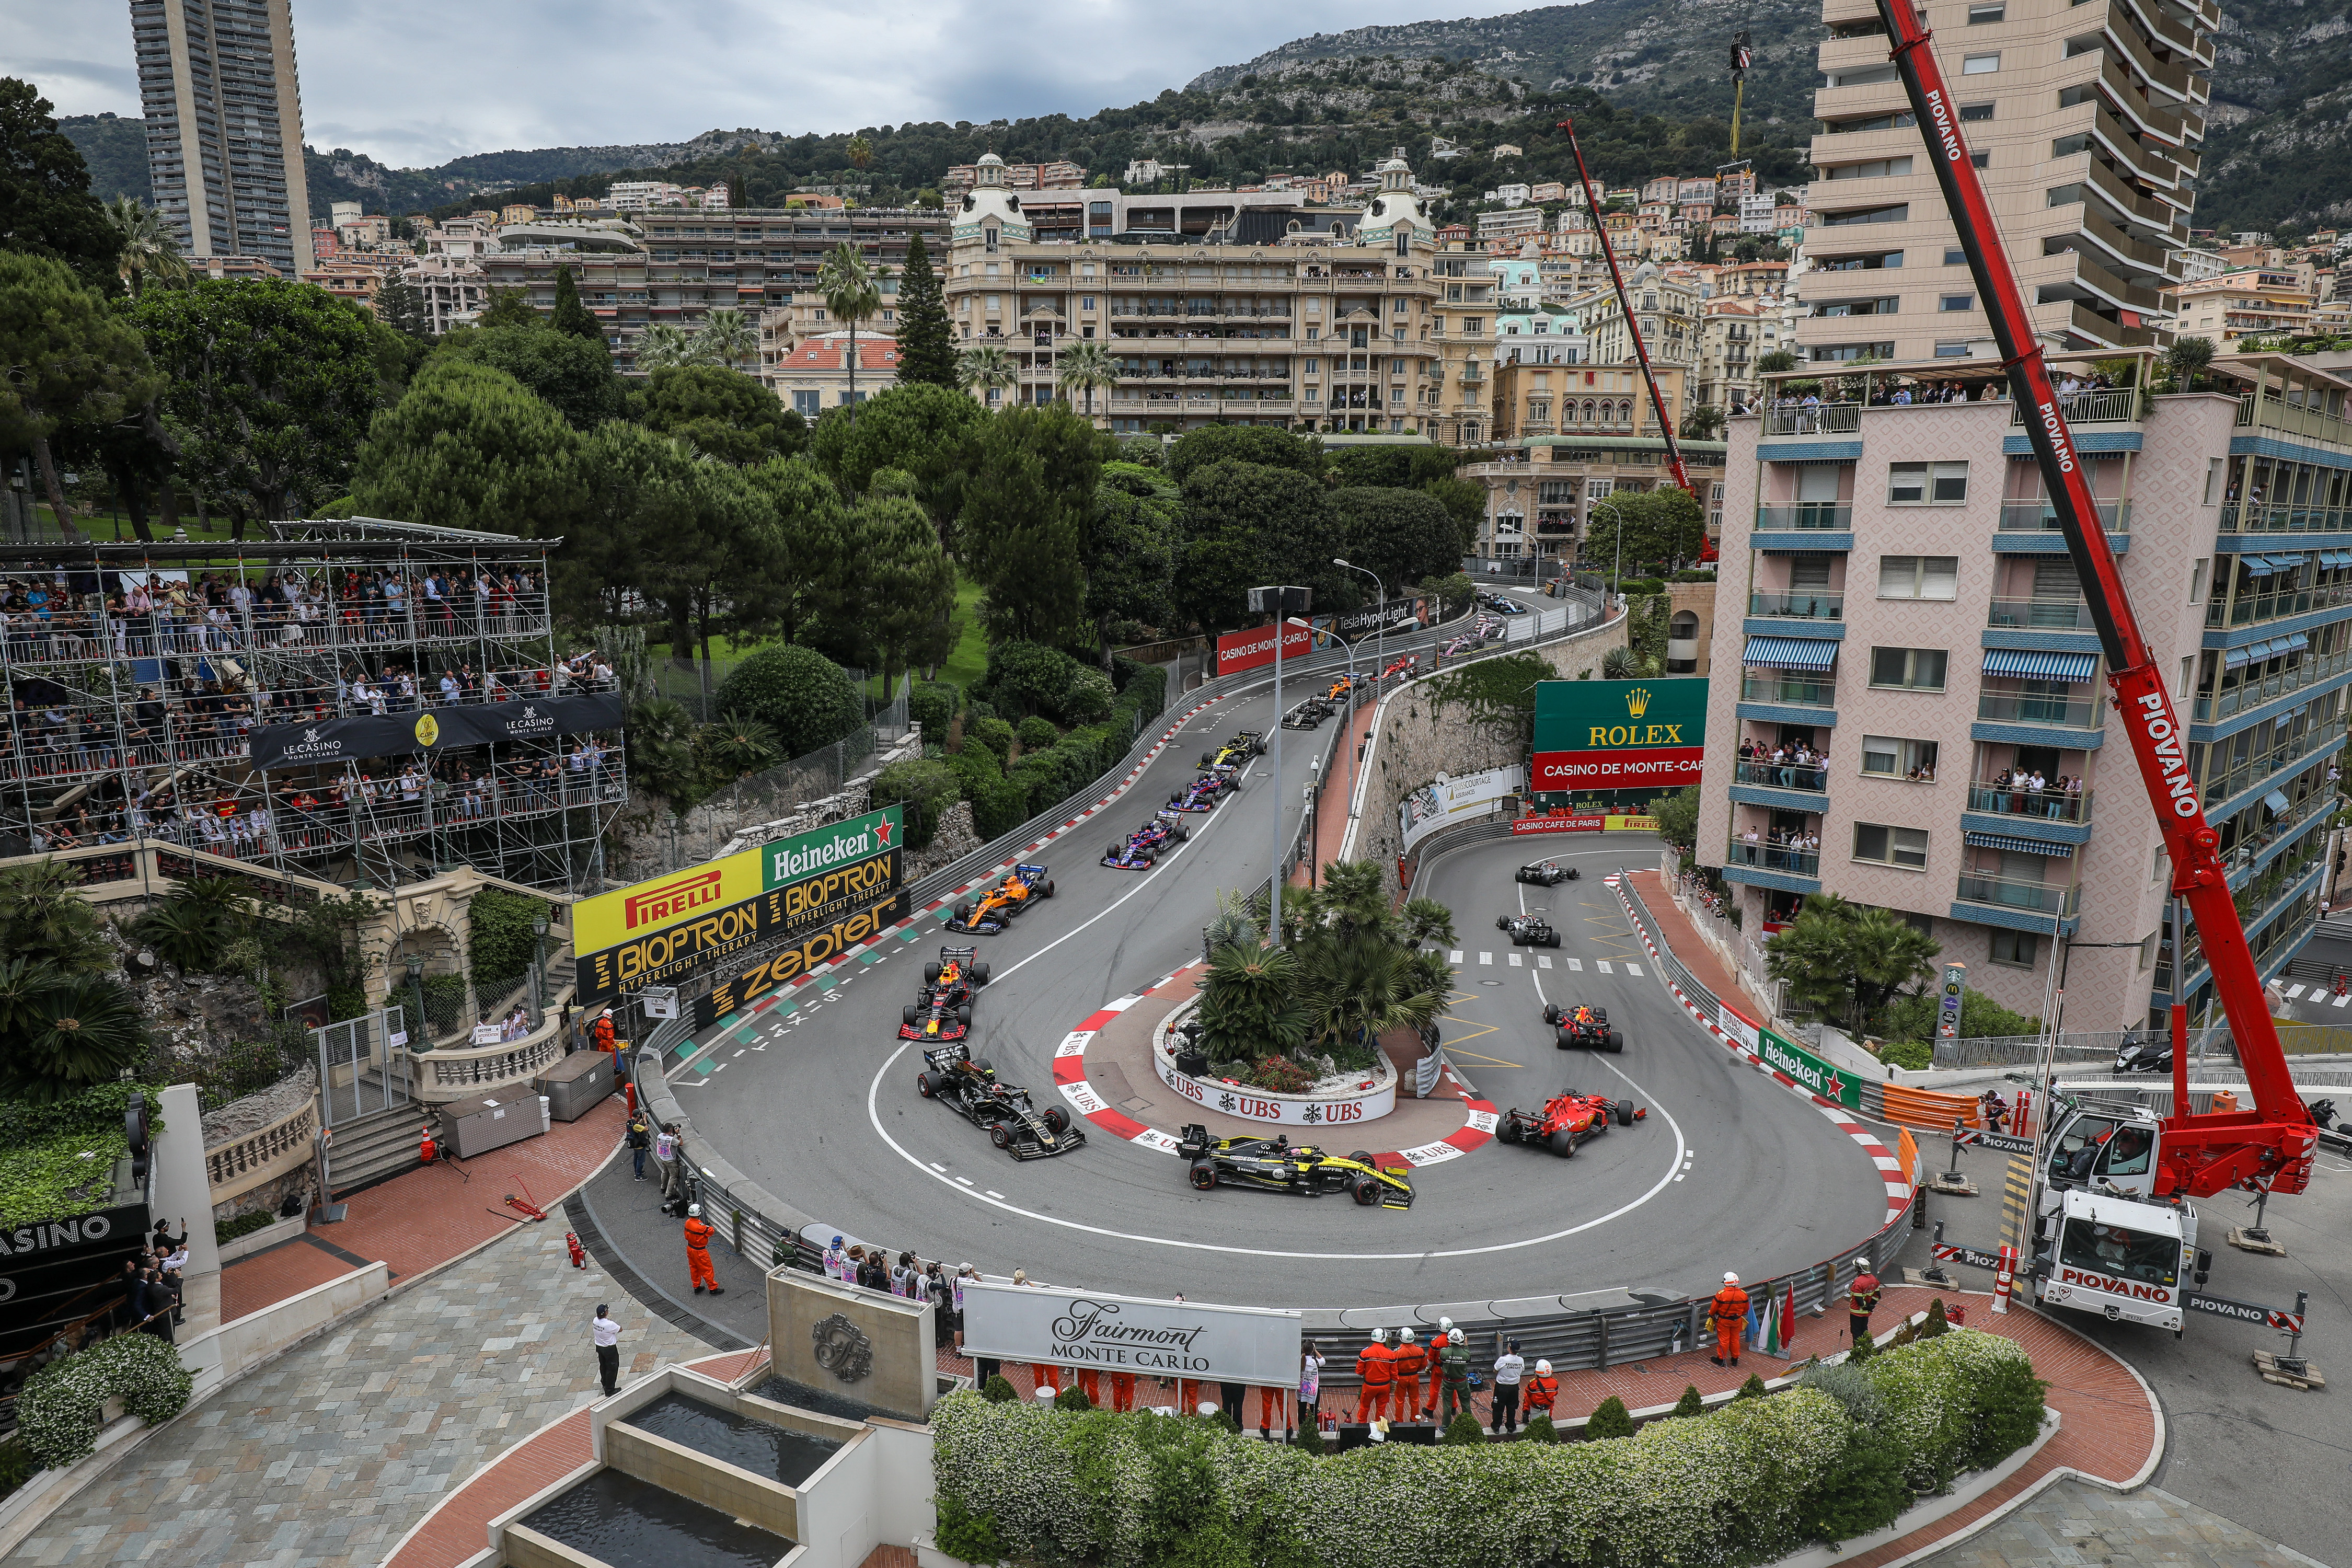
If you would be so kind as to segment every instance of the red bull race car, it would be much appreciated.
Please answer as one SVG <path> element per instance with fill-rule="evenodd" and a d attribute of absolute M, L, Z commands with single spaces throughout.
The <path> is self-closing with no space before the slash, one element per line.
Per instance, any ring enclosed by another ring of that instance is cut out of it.
<path fill-rule="evenodd" d="M 1501 1142 L 1544 1148 L 1562 1158 L 1572 1157 L 1580 1144 L 1608 1133 L 1612 1125 L 1629 1126 L 1646 1118 L 1646 1109 L 1627 1100 L 1612 1100 L 1604 1096 L 1580 1094 L 1572 1089 L 1548 1100 L 1538 1111 L 1528 1111 L 1514 1107 L 1498 1118 L 1496 1135 Z"/>
<path fill-rule="evenodd" d="M 1003 881 L 975 898 L 956 905 L 947 923 L 947 930 L 965 934 L 992 934 L 1002 931 L 1018 916 L 1041 900 L 1053 898 L 1055 887 L 1043 864 L 1017 864 Z"/>
<path fill-rule="evenodd" d="M 1622 1034 L 1611 1028 L 1605 1009 L 1583 1005 L 1565 1007 L 1548 1004 L 1544 1010 L 1544 1022 L 1556 1026 L 1556 1049 L 1581 1047 L 1622 1054 L 1623 1045 Z"/>
<path fill-rule="evenodd" d="M 899 1038 L 936 1043 L 961 1040 L 968 1034 L 975 992 L 988 982 L 989 965 L 974 960 L 975 948 L 941 948 L 940 962 L 925 965 L 924 979 L 914 1003 L 903 1008 Z"/>
<path fill-rule="evenodd" d="M 1164 809 L 1174 811 L 1195 812 L 1209 812 L 1227 795 L 1239 792 L 1239 770 L 1228 765 L 1213 768 L 1198 776 L 1188 785 L 1172 795 Z"/>
<path fill-rule="evenodd" d="M 1100 863 L 1112 868 L 1137 869 L 1149 868 L 1160 855 L 1190 837 L 1181 816 L 1171 809 L 1164 809 L 1123 841 L 1114 842 L 1107 850 Z"/>

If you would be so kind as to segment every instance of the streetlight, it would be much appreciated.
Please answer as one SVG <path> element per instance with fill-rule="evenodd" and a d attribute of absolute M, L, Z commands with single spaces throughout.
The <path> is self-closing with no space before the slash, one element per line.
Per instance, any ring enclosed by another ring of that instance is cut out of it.
<path fill-rule="evenodd" d="M 533 921 L 534 952 L 532 965 L 532 992 L 534 1003 L 533 1026 L 537 1026 L 544 1022 L 545 994 L 544 989 L 544 942 L 549 928 L 548 919 L 543 914 Z"/>
<path fill-rule="evenodd" d="M 1311 606 L 1311 589 L 1304 586 L 1271 585 L 1249 589 L 1249 608 L 1255 613 L 1273 612 L 1275 636 L 1275 706 L 1276 716 L 1272 758 L 1276 806 L 1273 816 L 1270 889 L 1269 941 L 1278 946 L 1280 935 L 1280 896 L 1283 818 L 1278 787 L 1282 778 L 1282 702 L 1281 689 L 1282 652 L 1291 613 L 1306 613 Z"/>
<path fill-rule="evenodd" d="M 1377 704 L 1386 669 L 1384 658 L 1385 590 L 1381 579 L 1369 569 L 1357 566 L 1342 558 L 1334 558 L 1333 564 L 1368 576 L 1373 581 L 1375 588 L 1376 643 L 1374 689 L 1374 700 Z M 1359 751 L 1353 731 L 1351 704 L 1349 742 L 1350 747 L 1349 784 L 1349 816 L 1356 816 L 1355 788 Z"/>
<path fill-rule="evenodd" d="M 1622 511 L 1611 501 L 1605 499 L 1595 499 L 1589 503 L 1588 513 L 1593 509 L 1606 509 L 1614 518 L 1615 563 L 1612 567 L 1611 592 L 1612 598 L 1616 595 L 1622 574 Z"/>

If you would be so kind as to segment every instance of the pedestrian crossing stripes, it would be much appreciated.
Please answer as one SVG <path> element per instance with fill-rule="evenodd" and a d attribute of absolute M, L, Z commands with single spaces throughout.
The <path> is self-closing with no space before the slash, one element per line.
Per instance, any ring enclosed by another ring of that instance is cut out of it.
<path fill-rule="evenodd" d="M 1478 956 L 1478 964 L 1490 967 L 1493 963 L 1493 955 L 1491 952 L 1481 951 Z"/>
<path fill-rule="evenodd" d="M 1572 957 L 1563 958 L 1563 962 L 1570 972 L 1580 973 L 1583 967 L 1582 962 L 1579 959 Z"/>
<path fill-rule="evenodd" d="M 1524 967 L 1522 955 L 1517 952 L 1513 952 L 1507 955 L 1508 964 L 1513 967 Z"/>
<path fill-rule="evenodd" d="M 1537 964 L 1539 969 L 1549 970 L 1553 967 L 1552 960 L 1548 956 L 1539 954 L 1537 959 Z"/>
<path fill-rule="evenodd" d="M 1534 968 L 1546 971 L 1561 968 L 1572 973 L 1584 973 L 1586 966 L 1583 960 L 1564 954 L 1556 959 L 1549 954 L 1534 955 Z M 1639 963 L 1622 960 L 1614 961 L 1595 960 L 1592 966 L 1599 973 L 1614 975 L 1620 973 L 1633 977 L 1644 977 L 1645 972 Z M 1475 966 L 1496 967 L 1496 953 L 1490 951 L 1481 951 L 1475 955 Z M 1502 955 L 1507 967 L 1527 967 L 1527 958 L 1517 952 L 1507 952 Z M 1452 950 L 1447 956 L 1449 963 L 1459 966 L 1472 962 L 1469 954 L 1461 950 Z"/>
<path fill-rule="evenodd" d="M 1610 961 L 1596 961 L 1595 966 L 1598 973 L 1606 974 L 1614 973 Z"/>

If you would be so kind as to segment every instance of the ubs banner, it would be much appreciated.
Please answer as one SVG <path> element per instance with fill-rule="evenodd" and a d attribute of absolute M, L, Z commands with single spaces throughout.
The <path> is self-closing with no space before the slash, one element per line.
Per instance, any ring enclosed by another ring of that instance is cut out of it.
<path fill-rule="evenodd" d="M 649 985 L 673 984 L 758 946 L 783 943 L 783 948 L 722 978 L 719 991 L 696 1005 L 700 1026 L 902 919 L 906 898 L 901 889 L 901 807 L 893 807 L 791 837 L 670 877 L 656 879 L 583 901 L 575 910 L 576 944 L 582 952 L 581 1003 L 592 1006 Z"/>
<path fill-rule="evenodd" d="M 436 752 L 484 743 L 502 743 L 622 728 L 625 714 L 623 699 L 612 693 L 517 702 L 448 706 L 411 713 L 333 719 L 315 723 L 268 726 L 257 729 L 250 737 L 251 760 L 256 768 L 281 769 L 341 763 L 372 757 Z"/>
<path fill-rule="evenodd" d="M 1302 1314 L 1289 1310 L 1195 1304 L 986 1281 L 968 1284 L 965 1293 L 964 1353 L 990 1358 L 1267 1386 L 1297 1387 L 1302 1363 Z"/>
<path fill-rule="evenodd" d="M 1705 677 L 1648 680 L 1541 681 L 1538 684 L 1531 787 L 1538 792 L 1643 788 L 1676 788 L 1700 781 L 1708 684 Z"/>

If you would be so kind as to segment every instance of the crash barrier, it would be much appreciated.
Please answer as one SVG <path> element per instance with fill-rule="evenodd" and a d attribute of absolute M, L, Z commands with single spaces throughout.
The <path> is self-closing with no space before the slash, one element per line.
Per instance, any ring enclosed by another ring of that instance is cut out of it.
<path fill-rule="evenodd" d="M 1956 1121 L 1971 1128 L 1983 1126 L 1981 1101 L 1971 1094 L 1954 1094 L 1871 1080 L 1864 1086 L 1864 1112 L 1901 1127 L 1932 1132 L 1948 1131 Z"/>
<path fill-rule="evenodd" d="M 2047 1035 L 2021 1035 L 2006 1037 L 1985 1037 L 1934 1041 L 1933 1067 L 1938 1069 L 2007 1066 L 2039 1067 L 2050 1044 Z M 2144 1041 L 2151 1037 L 2147 1031 L 2061 1031 L 2055 1047 L 2058 1062 L 2076 1065 L 2103 1058 L 2110 1063 L 2126 1040 Z M 2193 1058 L 2235 1061 L 2235 1050 L 2226 1026 L 2189 1030 L 2190 1053 Z M 2281 1026 L 2282 1041 L 2289 1028 L 2315 1026 Z"/>

